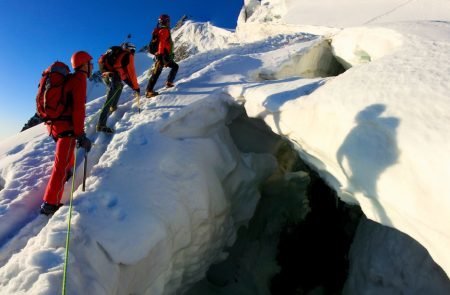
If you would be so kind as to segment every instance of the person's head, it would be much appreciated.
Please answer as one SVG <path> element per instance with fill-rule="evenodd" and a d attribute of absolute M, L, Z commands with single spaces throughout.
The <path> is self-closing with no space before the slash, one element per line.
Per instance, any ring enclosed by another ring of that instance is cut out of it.
<path fill-rule="evenodd" d="M 158 24 L 161 26 L 167 26 L 167 28 L 170 24 L 170 18 L 167 14 L 164 14 L 160 15 L 160 16 L 158 20 Z"/>
<path fill-rule="evenodd" d="M 73 54 L 71 58 L 71 62 L 72 66 L 75 71 L 83 71 L 87 73 L 88 77 L 90 77 L 92 73 L 93 65 L 91 61 L 93 60 L 92 56 L 88 53 L 84 51 L 78 51 Z"/>
<path fill-rule="evenodd" d="M 124 42 L 126 43 L 122 43 L 121 46 L 123 49 L 128 51 L 132 53 L 133 54 L 134 54 L 136 50 L 136 46 L 133 43 L 129 42 Z"/>

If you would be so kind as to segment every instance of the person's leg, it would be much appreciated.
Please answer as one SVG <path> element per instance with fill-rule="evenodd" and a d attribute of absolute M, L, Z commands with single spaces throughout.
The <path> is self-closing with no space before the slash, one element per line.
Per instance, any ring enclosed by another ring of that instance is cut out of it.
<path fill-rule="evenodd" d="M 160 60 L 157 60 L 154 64 L 152 69 L 152 73 L 147 86 L 146 91 L 147 92 L 152 92 L 154 91 L 154 87 L 161 73 L 163 68 L 162 63 Z"/>
<path fill-rule="evenodd" d="M 65 182 L 69 181 L 70 179 L 73 175 L 74 159 L 74 153 L 70 153 L 70 157 L 68 166 L 67 166 Z"/>
<path fill-rule="evenodd" d="M 113 78 L 109 77 L 104 77 L 103 80 L 104 83 L 107 88 L 106 99 L 100 113 L 99 119 L 97 123 L 97 126 L 105 126 L 106 124 L 107 119 L 109 110 L 111 103 L 111 97 L 112 97 L 114 93 L 113 84 L 111 80 Z"/>
<path fill-rule="evenodd" d="M 113 76 L 107 77 L 103 79 L 104 82 L 107 87 L 107 91 L 106 100 L 102 108 L 97 125 L 100 129 L 106 126 L 107 119 L 111 108 L 117 108 L 117 104 L 119 99 L 122 92 L 123 85 L 118 74 L 115 73 Z M 97 129 L 98 131 L 102 131 L 98 128 Z"/>
<path fill-rule="evenodd" d="M 64 137 L 58 139 L 56 143 L 55 156 L 52 172 L 43 198 L 44 202 L 51 205 L 57 206 L 60 204 L 61 200 L 64 190 L 64 185 L 66 181 L 66 176 L 67 171 L 71 169 L 71 164 L 73 167 L 74 161 L 74 152 L 76 144 L 76 141 L 74 137 Z"/>
<path fill-rule="evenodd" d="M 174 61 L 172 60 L 166 65 L 172 69 L 170 71 L 167 79 L 167 84 L 172 84 L 172 86 L 179 68 L 178 64 Z"/>
<path fill-rule="evenodd" d="M 112 84 L 113 93 L 111 99 L 111 104 L 110 109 L 116 110 L 122 92 L 123 86 L 123 84 L 120 77 L 116 72 L 112 78 L 111 84 Z"/>

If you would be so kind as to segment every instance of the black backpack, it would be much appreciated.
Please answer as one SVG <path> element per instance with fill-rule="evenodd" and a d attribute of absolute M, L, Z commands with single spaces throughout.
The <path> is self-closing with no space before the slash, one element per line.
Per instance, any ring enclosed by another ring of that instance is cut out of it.
<path fill-rule="evenodd" d="M 100 71 L 103 73 L 104 72 L 111 71 L 115 71 L 114 66 L 115 63 L 119 54 L 123 52 L 124 51 L 122 47 L 120 46 L 112 46 L 102 55 L 101 56 L 98 61 Z"/>
<path fill-rule="evenodd" d="M 158 35 L 160 28 L 159 29 L 158 27 L 154 29 L 152 33 L 152 38 L 148 46 L 148 51 L 150 54 L 154 55 L 157 53 L 159 44 L 159 40 Z"/>

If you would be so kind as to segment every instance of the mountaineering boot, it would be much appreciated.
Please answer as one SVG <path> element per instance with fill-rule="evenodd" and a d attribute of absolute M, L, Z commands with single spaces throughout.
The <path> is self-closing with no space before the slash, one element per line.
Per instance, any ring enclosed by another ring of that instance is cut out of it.
<path fill-rule="evenodd" d="M 111 128 L 106 126 L 97 125 L 96 127 L 96 131 L 99 132 L 103 132 L 109 134 L 115 133 L 113 132 L 115 131 Z"/>
<path fill-rule="evenodd" d="M 159 93 L 155 91 L 147 91 L 146 93 L 146 97 L 149 98 L 153 97 L 158 95 Z"/>
<path fill-rule="evenodd" d="M 171 82 L 166 82 L 166 88 L 171 88 L 175 86 L 175 84 Z"/>
<path fill-rule="evenodd" d="M 46 202 L 43 202 L 41 206 L 40 213 L 45 215 L 49 215 L 54 213 L 64 204 L 54 205 L 50 204 Z"/>

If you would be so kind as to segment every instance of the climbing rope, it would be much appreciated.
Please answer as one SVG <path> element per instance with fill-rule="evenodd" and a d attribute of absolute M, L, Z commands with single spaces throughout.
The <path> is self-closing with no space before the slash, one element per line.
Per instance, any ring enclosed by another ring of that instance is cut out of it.
<path fill-rule="evenodd" d="M 66 293 L 66 287 L 67 269 L 69 252 L 71 224 L 72 212 L 72 203 L 74 190 L 75 186 L 76 165 L 77 153 L 75 148 L 74 153 L 74 165 L 73 169 L 72 186 L 70 195 L 69 208 L 68 224 L 67 228 L 66 241 L 66 247 L 64 263 L 63 275 L 62 290 L 62 294 L 65 295 Z"/>
<path fill-rule="evenodd" d="M 99 116 L 101 112 L 111 101 L 115 96 L 119 90 L 120 88 L 118 87 L 111 97 L 104 103 L 103 107 L 98 110 L 86 123 L 87 126 L 90 126 L 91 122 Z"/>

